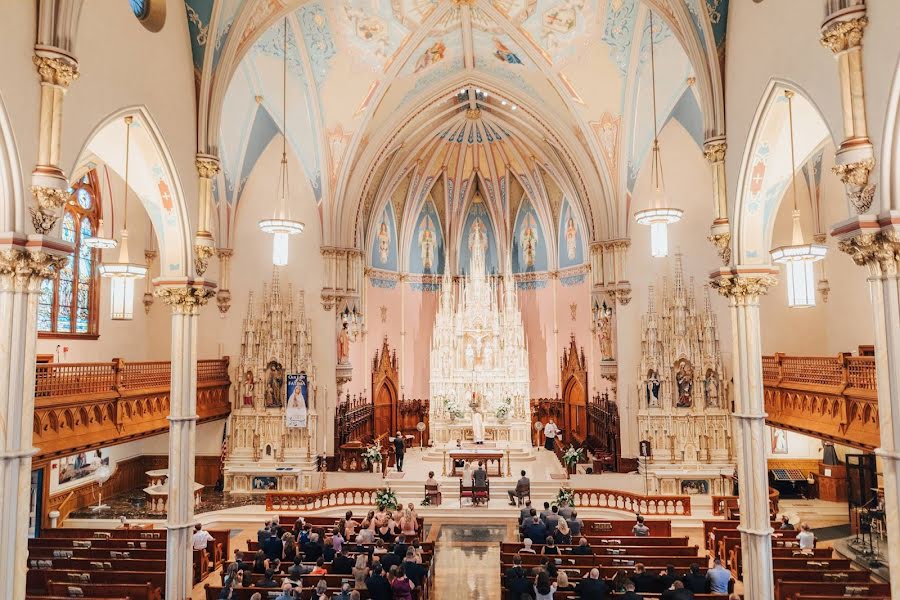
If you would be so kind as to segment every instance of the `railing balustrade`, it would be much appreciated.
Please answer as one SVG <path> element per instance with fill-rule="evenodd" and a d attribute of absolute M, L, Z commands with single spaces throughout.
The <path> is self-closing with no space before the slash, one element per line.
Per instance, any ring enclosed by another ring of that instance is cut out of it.
<path fill-rule="evenodd" d="M 620 510 L 647 515 L 691 515 L 691 497 L 686 495 L 644 495 L 614 490 L 594 489 L 572 490 L 576 507 L 605 508 Z"/>

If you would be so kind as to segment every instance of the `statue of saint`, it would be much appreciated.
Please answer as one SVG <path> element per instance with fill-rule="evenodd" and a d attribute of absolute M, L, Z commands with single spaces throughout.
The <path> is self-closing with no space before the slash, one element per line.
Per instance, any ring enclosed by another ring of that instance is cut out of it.
<path fill-rule="evenodd" d="M 526 218 L 525 225 L 520 236 L 520 240 L 525 267 L 528 268 L 534 267 L 537 241 L 533 220 L 529 214 Z"/>
<path fill-rule="evenodd" d="M 242 385 L 242 389 L 243 407 L 253 407 L 254 391 L 255 382 L 252 370 L 248 369 L 244 375 Z"/>
<path fill-rule="evenodd" d="M 693 403 L 692 395 L 693 387 L 693 369 L 686 359 L 681 359 L 678 363 L 675 376 L 677 400 L 675 406 L 679 408 L 690 408 Z"/>
<path fill-rule="evenodd" d="M 658 372 L 652 369 L 648 372 L 646 384 L 646 398 L 648 407 L 660 407 L 659 398 L 660 382 Z"/>
<path fill-rule="evenodd" d="M 474 364 L 474 349 L 471 342 L 466 344 L 465 353 L 465 362 L 466 368 L 472 368 Z"/>
<path fill-rule="evenodd" d="M 338 363 L 344 365 L 349 364 L 350 342 L 348 328 L 348 324 L 343 322 L 338 338 Z"/>
<path fill-rule="evenodd" d="M 266 380 L 265 403 L 265 408 L 277 408 L 282 406 L 283 401 L 284 370 L 281 364 L 272 359 L 267 365 L 266 372 Z"/>
<path fill-rule="evenodd" d="M 707 369 L 706 376 L 704 382 L 704 391 L 707 408 L 714 408 L 719 406 L 719 382 L 717 374 L 713 369 Z"/>
<path fill-rule="evenodd" d="M 612 337 L 612 319 L 613 311 L 604 301 L 598 312 L 598 332 L 601 360 L 615 360 Z"/>

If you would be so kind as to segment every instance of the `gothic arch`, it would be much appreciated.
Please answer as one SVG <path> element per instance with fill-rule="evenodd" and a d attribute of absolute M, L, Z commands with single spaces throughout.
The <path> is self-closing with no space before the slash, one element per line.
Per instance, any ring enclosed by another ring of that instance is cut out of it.
<path fill-rule="evenodd" d="M 892 83 L 885 122 L 884 138 L 881 151 L 881 193 L 875 195 L 880 204 L 881 212 L 892 210 L 900 210 L 900 59 L 897 65 Z"/>
<path fill-rule="evenodd" d="M 24 233 L 26 229 L 26 198 L 21 165 L 12 125 L 4 102 L 2 93 L 0 93 L 0 232 L 13 232 Z"/>

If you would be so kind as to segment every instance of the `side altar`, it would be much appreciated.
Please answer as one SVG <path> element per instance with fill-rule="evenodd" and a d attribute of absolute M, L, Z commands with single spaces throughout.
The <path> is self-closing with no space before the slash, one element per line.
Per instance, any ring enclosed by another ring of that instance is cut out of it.
<path fill-rule="evenodd" d="M 432 336 L 430 356 L 430 436 L 437 447 L 467 440 L 501 443 L 505 446 L 531 450 L 528 360 L 524 329 L 513 278 L 509 268 L 498 285 L 487 275 L 485 266 L 486 240 L 482 228 L 472 227 L 468 242 L 471 252 L 468 274 L 461 279 L 456 295 L 450 274 L 445 274 L 442 281 L 440 301 Z"/>
<path fill-rule="evenodd" d="M 663 279 L 661 294 L 657 297 L 655 288 L 650 285 L 648 312 L 642 317 L 641 360 L 638 376 L 638 427 L 641 440 L 650 442 L 652 457 L 640 460 L 641 470 L 647 474 L 651 493 L 670 494 L 730 494 L 731 490 L 724 489 L 722 476 L 734 474 L 732 422 L 726 389 L 716 315 L 712 312 L 708 290 L 704 295 L 702 308 L 698 307 L 691 280 L 686 284 L 680 255 L 676 255 L 673 280 Z"/>
<path fill-rule="evenodd" d="M 240 356 L 236 366 L 233 408 L 227 424 L 228 437 L 227 454 L 224 466 L 224 490 L 235 493 L 264 493 L 268 491 L 304 491 L 317 489 L 319 475 L 315 470 L 317 413 L 316 392 L 316 370 L 312 363 L 311 325 L 306 315 L 303 290 L 295 295 L 289 283 L 284 293 L 276 267 L 270 284 L 263 288 L 261 302 L 255 304 L 253 292 L 249 295 L 247 314 L 243 321 Z"/>

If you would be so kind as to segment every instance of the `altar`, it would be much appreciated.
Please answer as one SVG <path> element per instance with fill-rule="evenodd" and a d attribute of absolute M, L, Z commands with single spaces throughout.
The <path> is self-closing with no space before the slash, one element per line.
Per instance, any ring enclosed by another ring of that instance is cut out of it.
<path fill-rule="evenodd" d="M 471 252 L 468 271 L 457 287 L 448 272 L 443 276 L 439 305 L 432 336 L 430 356 L 430 435 L 436 446 L 469 440 L 502 442 L 521 451 L 531 449 L 528 358 L 523 325 L 513 276 L 510 266 L 502 277 L 492 278 L 487 275 L 485 266 L 486 240 L 483 228 L 473 226 L 468 241 Z"/>
<path fill-rule="evenodd" d="M 314 470 L 294 466 L 282 465 L 261 466 L 253 463 L 244 464 L 229 464 L 224 467 L 225 488 L 233 493 L 256 494 L 264 494 L 271 491 L 289 491 L 293 492 L 314 491 L 319 489 L 319 480 L 322 475 Z"/>

